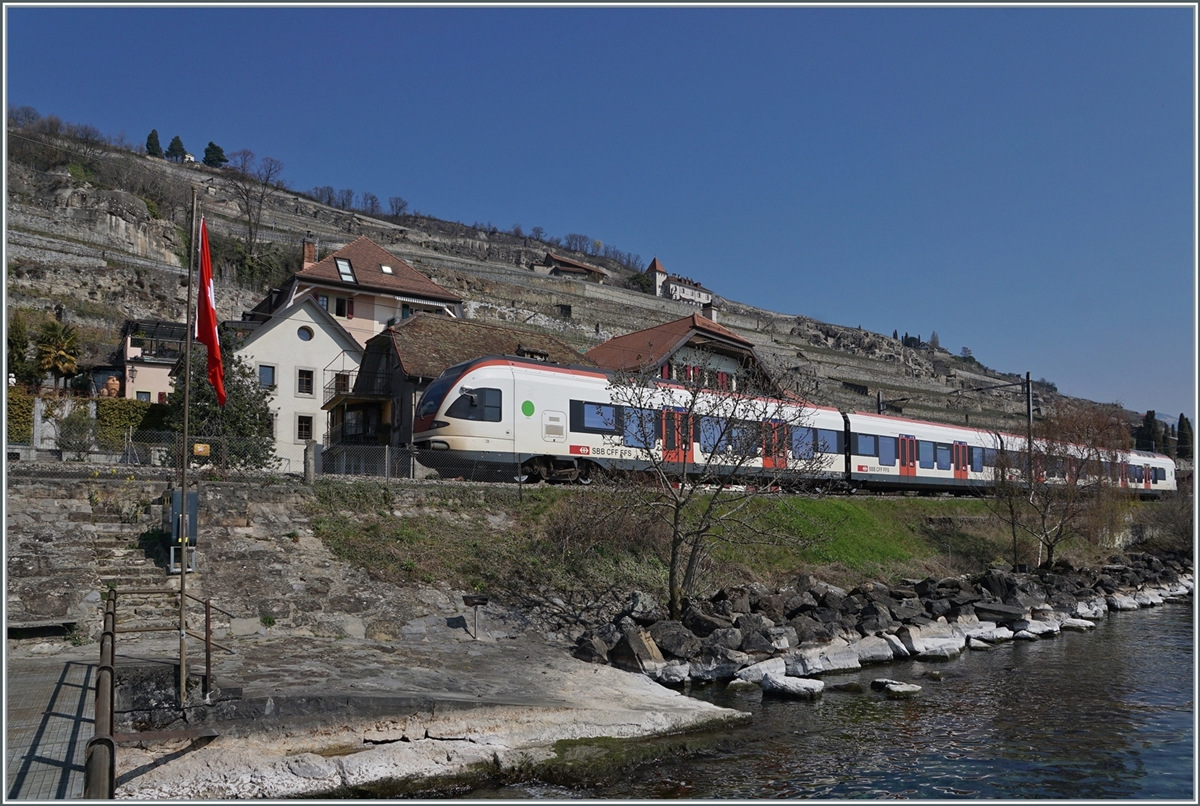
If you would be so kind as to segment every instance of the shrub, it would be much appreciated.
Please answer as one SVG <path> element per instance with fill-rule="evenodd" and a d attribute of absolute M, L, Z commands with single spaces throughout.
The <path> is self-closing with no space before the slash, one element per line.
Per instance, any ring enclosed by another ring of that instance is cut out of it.
<path fill-rule="evenodd" d="M 31 445 L 33 437 L 33 427 L 34 397 L 30 395 L 21 387 L 9 387 L 7 401 L 7 418 L 6 425 L 8 443 Z"/>
<path fill-rule="evenodd" d="M 96 418 L 96 437 L 101 448 L 105 450 L 118 451 L 124 447 L 126 435 L 131 431 L 136 432 L 145 428 L 145 421 L 153 405 L 147 402 L 121 398 L 99 398 L 96 402 L 97 409 Z"/>
<path fill-rule="evenodd" d="M 72 458 L 81 462 L 92 448 L 95 431 L 95 423 L 90 415 L 86 405 L 76 405 L 71 410 L 59 423 L 58 434 L 58 446 L 65 456 L 69 454 Z"/>

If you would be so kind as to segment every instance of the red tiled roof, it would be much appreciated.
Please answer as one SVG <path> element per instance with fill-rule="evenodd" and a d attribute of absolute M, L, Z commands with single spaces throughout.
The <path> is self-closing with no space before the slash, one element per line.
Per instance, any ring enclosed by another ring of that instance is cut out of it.
<path fill-rule="evenodd" d="M 517 355 L 520 348 L 545 351 L 549 362 L 564 365 L 596 366 L 593 361 L 554 336 L 473 320 L 465 320 L 422 313 L 417 313 L 372 338 L 371 343 L 384 338 L 389 340 L 404 372 L 410 377 L 434 378 L 451 365 L 488 355 Z"/>
<path fill-rule="evenodd" d="M 694 335 L 704 335 L 716 338 L 748 352 L 753 352 L 753 343 L 695 312 L 690 316 L 661 325 L 614 338 L 587 351 L 586 356 L 603 368 L 615 370 L 631 370 L 660 365 L 664 359 L 688 342 Z"/>
<path fill-rule="evenodd" d="M 561 268 L 565 268 L 569 270 L 584 271 L 599 274 L 603 276 L 608 276 L 608 272 L 602 269 L 595 267 L 567 258 L 562 257 L 549 252 L 547 252 L 545 261 L 547 265 L 555 262 Z"/>
<path fill-rule="evenodd" d="M 645 272 L 649 274 L 658 273 L 666 274 L 667 273 L 660 262 L 657 257 L 654 257 Z"/>
<path fill-rule="evenodd" d="M 355 286 L 388 293 L 427 298 L 438 301 L 457 303 L 462 301 L 461 297 L 435 283 L 402 260 L 363 236 L 314 264 L 296 273 L 295 278 L 336 285 L 346 288 Z M 343 258 L 349 260 L 357 283 L 352 284 L 342 280 L 334 258 Z M 385 265 L 391 267 L 393 274 L 387 274 L 381 269 Z"/>

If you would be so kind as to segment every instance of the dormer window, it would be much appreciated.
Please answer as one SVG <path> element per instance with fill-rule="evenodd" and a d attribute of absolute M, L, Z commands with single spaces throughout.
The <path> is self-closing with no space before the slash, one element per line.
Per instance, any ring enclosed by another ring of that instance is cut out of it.
<path fill-rule="evenodd" d="M 381 265 L 381 270 L 383 273 L 391 275 L 394 274 L 392 267 L 389 265 Z"/>
<path fill-rule="evenodd" d="M 335 258 L 335 263 L 337 267 L 341 280 L 348 283 L 357 283 L 349 260 L 342 258 Z"/>

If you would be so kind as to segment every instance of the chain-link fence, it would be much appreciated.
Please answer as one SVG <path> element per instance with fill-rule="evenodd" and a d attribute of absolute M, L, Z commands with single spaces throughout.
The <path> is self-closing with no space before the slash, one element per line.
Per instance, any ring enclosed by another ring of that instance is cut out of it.
<path fill-rule="evenodd" d="M 322 447 L 316 472 L 327 475 L 346 475 L 422 479 L 459 479 L 477 481 L 494 481 L 516 482 L 521 471 L 517 454 L 495 454 L 487 460 L 465 458 L 442 451 L 391 446 L 334 444 Z"/>

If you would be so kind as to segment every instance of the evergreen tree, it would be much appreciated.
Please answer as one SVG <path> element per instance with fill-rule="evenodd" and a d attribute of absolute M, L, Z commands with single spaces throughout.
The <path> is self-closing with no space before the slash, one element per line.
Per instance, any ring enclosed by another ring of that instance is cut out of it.
<path fill-rule="evenodd" d="M 149 156 L 163 158 L 163 151 L 159 141 L 159 136 L 157 130 L 153 128 L 148 137 L 146 143 L 146 151 Z"/>
<path fill-rule="evenodd" d="M 40 371 L 49 372 L 58 380 L 74 375 L 77 369 L 77 360 L 80 350 L 77 332 L 70 326 L 54 320 L 49 320 L 42 325 L 37 342 L 37 367 Z"/>
<path fill-rule="evenodd" d="M 930 347 L 935 350 L 940 348 L 940 340 L 936 331 L 932 331 L 931 336 L 929 342 Z"/>
<path fill-rule="evenodd" d="M 899 331 L 894 329 L 892 338 L 894 339 L 892 340 L 899 340 L 898 332 Z"/>
<path fill-rule="evenodd" d="M 1193 459 L 1193 431 L 1190 422 L 1186 416 L 1181 413 L 1177 429 L 1177 438 L 1176 457 L 1181 460 L 1187 460 L 1189 461 Z"/>
<path fill-rule="evenodd" d="M 171 141 L 165 154 L 166 158 L 177 163 L 181 162 L 187 152 L 180 138 L 177 134 Z"/>
<path fill-rule="evenodd" d="M 7 352 L 8 372 L 15 377 L 18 382 L 30 384 L 37 382 L 38 374 L 33 361 L 28 358 L 28 350 L 30 342 L 27 323 L 18 311 L 9 321 L 7 333 Z"/>
<path fill-rule="evenodd" d="M 203 163 L 210 167 L 219 168 L 228 162 L 222 148 L 211 141 L 210 141 L 204 152 Z"/>
<path fill-rule="evenodd" d="M 1145 451 L 1156 452 L 1158 437 L 1158 426 L 1156 418 L 1156 414 L 1154 410 L 1149 410 L 1144 416 L 1141 424 L 1136 431 L 1136 440 L 1135 445 L 1136 449 Z"/>

